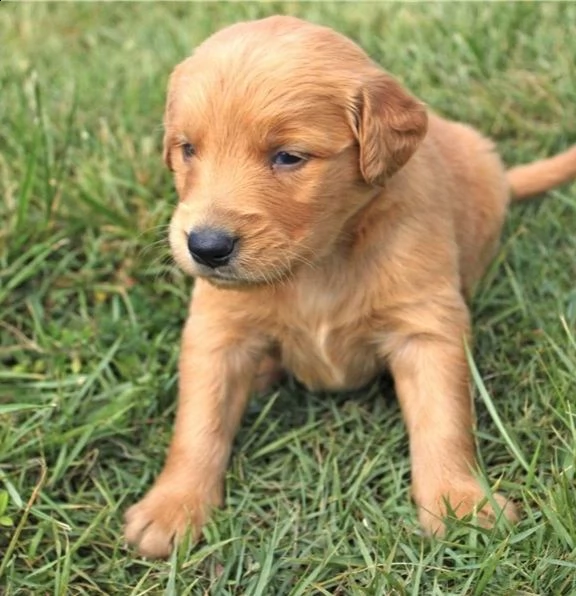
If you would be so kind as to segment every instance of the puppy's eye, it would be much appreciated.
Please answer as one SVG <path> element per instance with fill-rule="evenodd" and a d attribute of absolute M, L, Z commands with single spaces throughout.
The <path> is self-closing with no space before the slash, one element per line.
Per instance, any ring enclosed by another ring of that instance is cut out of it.
<path fill-rule="evenodd" d="M 272 165 L 278 167 L 286 167 L 284 168 L 294 167 L 302 164 L 307 160 L 304 156 L 293 153 L 290 153 L 286 151 L 280 151 L 273 155 L 272 160 Z"/>
<path fill-rule="evenodd" d="M 184 160 L 187 161 L 192 158 L 195 154 L 195 148 L 192 144 L 188 143 L 185 143 L 181 145 L 181 149 Z"/>

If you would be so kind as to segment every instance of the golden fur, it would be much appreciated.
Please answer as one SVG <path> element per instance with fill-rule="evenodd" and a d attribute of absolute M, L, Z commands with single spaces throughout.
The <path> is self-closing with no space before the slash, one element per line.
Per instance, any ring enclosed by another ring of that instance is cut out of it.
<path fill-rule="evenodd" d="M 197 277 L 183 338 L 180 362 L 180 394 L 174 434 L 164 469 L 149 493 L 126 513 L 126 538 L 145 556 L 164 557 L 189 526 L 196 538 L 211 509 L 222 502 L 224 476 L 233 438 L 254 383 L 262 388 L 285 367 L 309 387 L 341 390 L 363 386 L 387 366 L 391 370 L 410 438 L 414 500 L 425 532 L 441 533 L 448 505 L 461 517 L 476 510 L 480 523 L 491 525 L 499 514 L 515 520 L 515 507 L 498 493 L 487 501 L 476 476 L 471 398 L 464 342 L 471 332 L 466 299 L 495 253 L 511 190 L 519 198 L 568 180 L 576 174 L 576 148 L 556 158 L 506 172 L 491 142 L 470 127 L 435 116 L 369 59 L 355 43 L 333 31 L 289 17 L 274 17 L 250 23 L 240 23 L 216 33 L 175 69 L 170 80 L 165 119 L 165 160 L 173 172 L 180 200 L 171 222 L 170 239 L 174 257 L 183 270 Z M 196 264 L 187 250 L 187 232 L 200 225 L 227 230 L 239 238 L 239 248 L 229 265 L 212 269 Z M 297 168 L 273 165 L 270 157 L 280 149 L 306 158 Z M 193 144 L 194 156 L 186 155 L 187 144 Z"/>

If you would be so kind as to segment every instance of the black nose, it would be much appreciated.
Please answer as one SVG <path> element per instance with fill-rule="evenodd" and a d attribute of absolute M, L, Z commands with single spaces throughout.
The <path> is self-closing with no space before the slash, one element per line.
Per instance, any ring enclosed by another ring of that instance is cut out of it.
<path fill-rule="evenodd" d="M 213 268 L 227 264 L 231 258 L 236 242 L 236 238 L 224 231 L 207 228 L 199 228 L 189 232 L 188 237 L 188 248 L 193 259 L 200 264 Z"/>

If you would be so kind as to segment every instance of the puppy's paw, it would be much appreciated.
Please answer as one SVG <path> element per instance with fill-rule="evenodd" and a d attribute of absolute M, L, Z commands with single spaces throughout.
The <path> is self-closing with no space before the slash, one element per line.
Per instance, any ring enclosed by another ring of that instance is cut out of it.
<path fill-rule="evenodd" d="M 502 516 L 512 523 L 518 522 L 518 514 L 515 505 L 501 494 L 495 493 L 488 497 L 480 485 L 474 479 L 460 483 L 447 485 L 444 489 L 439 489 L 420 499 L 419 512 L 420 523 L 425 532 L 431 535 L 442 536 L 445 531 L 445 520 L 449 517 L 463 518 L 471 515 L 478 525 L 485 528 L 492 528 L 498 519 Z"/>
<path fill-rule="evenodd" d="M 155 559 L 168 557 L 179 540 L 190 530 L 191 539 L 195 541 L 200 537 L 202 527 L 208 517 L 211 506 L 207 499 L 202 499 L 192 491 L 183 491 L 181 487 L 160 484 L 153 487 L 141 501 L 129 508 L 125 514 L 125 526 L 124 531 L 126 542 L 131 545 L 136 547 L 140 555 L 147 558 Z"/>

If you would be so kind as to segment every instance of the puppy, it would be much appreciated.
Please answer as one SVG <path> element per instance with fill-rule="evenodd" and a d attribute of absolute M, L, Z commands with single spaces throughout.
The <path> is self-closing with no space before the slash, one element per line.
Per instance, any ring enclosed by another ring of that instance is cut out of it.
<path fill-rule="evenodd" d="M 197 278 L 183 335 L 180 362 L 180 393 L 174 433 L 164 468 L 150 492 L 126 513 L 125 537 L 143 556 L 164 558 L 189 527 L 196 538 L 213 507 L 222 504 L 224 475 L 234 436 L 254 384 L 262 388 L 285 368 L 312 389 L 344 390 L 361 387 L 387 367 L 391 370 L 410 439 L 413 495 L 423 529 L 430 534 L 441 534 L 447 513 L 463 516 L 475 512 L 481 525 L 490 526 L 500 514 L 514 522 L 515 507 L 498 493 L 487 499 L 477 479 L 468 365 L 464 345 L 471 332 L 466 300 L 495 253 L 509 200 L 539 193 L 576 176 L 576 147 L 554 158 L 506 172 L 492 144 L 470 127 L 435 116 L 368 58 L 356 44 L 332 30 L 289 17 L 280 16 L 234 25 L 215 34 L 174 70 L 170 80 L 165 117 L 164 159 L 174 175 L 179 200 L 170 227 L 171 248 L 179 267 Z"/>

